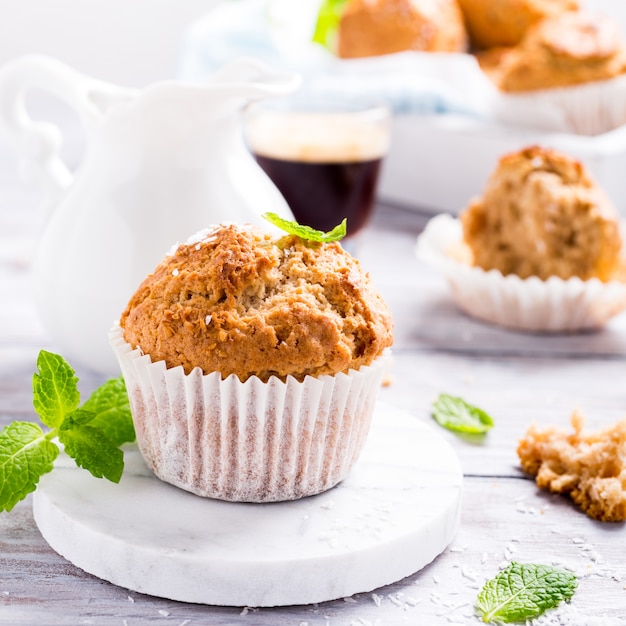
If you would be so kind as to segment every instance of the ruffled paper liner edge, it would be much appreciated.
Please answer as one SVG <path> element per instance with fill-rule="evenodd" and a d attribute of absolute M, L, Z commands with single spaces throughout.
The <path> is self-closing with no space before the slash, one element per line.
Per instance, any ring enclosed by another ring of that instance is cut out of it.
<path fill-rule="evenodd" d="M 218 372 L 204 375 L 198 367 L 187 375 L 181 366 L 167 369 L 164 361 L 155 362 L 125 341 L 121 327 L 115 325 L 108 336 L 118 359 L 127 388 L 140 452 L 150 469 L 164 481 L 201 496 L 230 501 L 251 502 L 270 502 L 292 500 L 326 491 L 346 478 L 357 459 L 367 436 L 379 389 L 389 361 L 388 351 L 368 366 L 333 376 L 307 377 L 301 382 L 290 376 L 285 382 L 273 377 L 266 383 L 253 376 L 242 383 L 234 374 L 223 380 Z"/>
<path fill-rule="evenodd" d="M 491 115 L 497 121 L 515 126 L 533 127 L 540 130 L 591 136 L 602 134 L 615 129 L 626 123 L 626 76 L 619 76 L 615 78 L 571 86 L 516 93 L 501 92 L 492 96 Z"/>
<path fill-rule="evenodd" d="M 521 278 L 515 275 L 503 276 L 499 270 L 486 270 L 466 264 L 454 258 L 455 251 L 461 250 L 463 239 L 461 221 L 446 214 L 441 214 L 431 219 L 418 239 L 416 249 L 417 257 L 442 273 L 449 283 L 455 303 L 466 313 L 478 319 L 501 326 L 520 330 L 540 332 L 567 332 L 599 328 L 626 308 L 626 284 L 618 281 L 604 282 L 597 279 L 583 280 L 575 277 L 565 280 L 555 276 L 543 281 L 537 277 Z"/>

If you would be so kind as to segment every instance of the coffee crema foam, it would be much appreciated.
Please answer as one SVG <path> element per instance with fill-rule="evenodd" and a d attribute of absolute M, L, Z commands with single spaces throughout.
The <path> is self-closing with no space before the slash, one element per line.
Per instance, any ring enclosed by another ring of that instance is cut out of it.
<path fill-rule="evenodd" d="M 247 121 L 246 136 L 249 147 L 258 156 L 291 161 L 300 161 L 314 163 L 336 163 L 368 161 L 382 158 L 386 154 L 389 144 L 389 133 L 387 125 L 375 120 L 369 119 L 366 114 L 345 113 L 271 112 L 256 114 Z"/>

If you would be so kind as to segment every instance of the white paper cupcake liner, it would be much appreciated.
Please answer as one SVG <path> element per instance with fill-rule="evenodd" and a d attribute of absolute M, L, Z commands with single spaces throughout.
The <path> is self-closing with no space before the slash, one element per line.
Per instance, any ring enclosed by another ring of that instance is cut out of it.
<path fill-rule="evenodd" d="M 562 279 L 554 276 L 544 281 L 535 276 L 523 279 L 515 275 L 503 276 L 499 270 L 486 271 L 478 267 L 468 265 L 454 258 L 455 250 L 459 251 L 463 240 L 461 221 L 443 213 L 431 219 L 417 241 L 416 253 L 419 258 L 442 273 L 450 285 L 453 297 L 459 308 L 474 317 L 495 324 L 520 330 L 550 332 L 574 331 L 601 327 L 612 317 L 626 309 L 626 283 L 615 281 L 604 283 L 597 279 L 583 280 L 578 278 Z"/>
<path fill-rule="evenodd" d="M 253 376 L 243 383 L 233 374 L 223 381 L 219 373 L 204 375 L 198 367 L 186 376 L 182 367 L 166 368 L 164 361 L 154 362 L 124 341 L 122 328 L 117 326 L 110 331 L 110 341 L 118 358 L 127 387 L 139 449 L 148 466 L 162 480 L 199 495 L 228 501 L 263 502 L 291 500 L 319 493 L 331 488 L 346 477 L 357 459 L 367 436 L 373 411 L 388 359 L 385 354 L 369 366 L 334 376 L 308 377 L 301 383 L 289 376 L 285 383 L 275 377 L 266 383 Z"/>
<path fill-rule="evenodd" d="M 506 93 L 502 92 L 494 97 L 492 115 L 498 121 L 517 126 L 526 126 L 542 130 L 593 136 L 613 130 L 626 123 L 626 76 L 620 76 L 616 78 L 567 87 L 539 90 L 533 92 L 515 93 Z"/>

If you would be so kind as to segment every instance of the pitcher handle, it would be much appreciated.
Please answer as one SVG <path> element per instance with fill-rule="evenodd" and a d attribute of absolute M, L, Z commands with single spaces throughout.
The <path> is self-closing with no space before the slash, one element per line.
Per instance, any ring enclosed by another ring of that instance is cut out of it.
<path fill-rule="evenodd" d="M 47 91 L 64 101 L 76 110 L 83 125 L 87 131 L 99 124 L 106 106 L 102 103 L 110 103 L 116 100 L 134 97 L 135 91 L 90 78 L 84 75 L 56 59 L 43 55 L 27 55 L 10 61 L 0 69 L 0 132 L 15 145 L 21 157 L 20 171 L 25 181 L 37 183 L 43 187 L 49 209 L 53 207 L 72 183 L 73 175 L 58 153 L 62 143 L 62 136 L 58 127 L 50 122 L 34 121 L 29 115 L 25 106 L 25 96 L 27 91 L 33 88 Z"/>

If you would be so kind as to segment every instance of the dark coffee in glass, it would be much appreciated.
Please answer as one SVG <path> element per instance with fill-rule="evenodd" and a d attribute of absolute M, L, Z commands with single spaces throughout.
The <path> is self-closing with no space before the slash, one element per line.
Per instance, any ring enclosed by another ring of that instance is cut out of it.
<path fill-rule="evenodd" d="M 382 161 L 388 147 L 388 110 L 379 107 L 375 109 L 330 111 L 299 111 L 275 109 L 253 111 L 248 115 L 246 137 L 250 148 L 257 161 L 281 192 L 298 222 L 327 232 L 347 217 L 348 236 L 358 232 L 367 222 L 374 207 L 376 188 Z"/>

